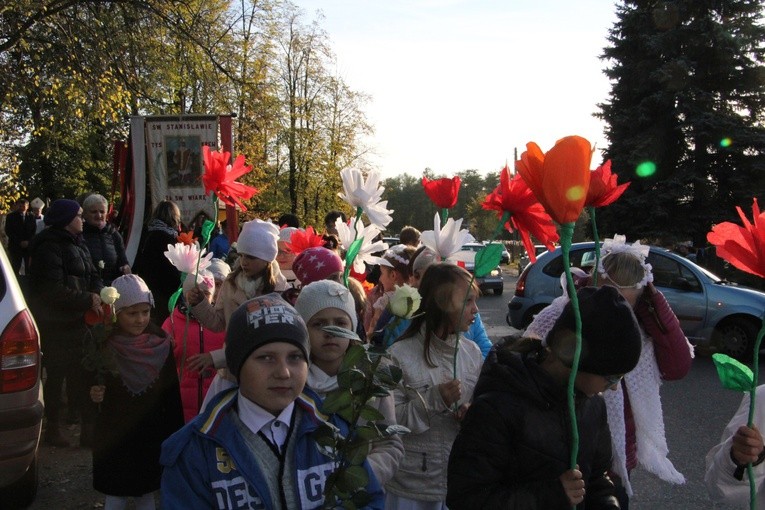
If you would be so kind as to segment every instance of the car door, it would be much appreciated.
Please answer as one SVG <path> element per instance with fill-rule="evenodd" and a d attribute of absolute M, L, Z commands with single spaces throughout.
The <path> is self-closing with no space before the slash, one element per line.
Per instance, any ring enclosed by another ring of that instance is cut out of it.
<path fill-rule="evenodd" d="M 702 330 L 706 322 L 707 308 L 707 296 L 702 280 L 692 268 L 691 262 L 657 251 L 651 250 L 647 260 L 651 264 L 654 277 L 654 284 L 664 295 L 678 319 L 683 330 L 688 338 L 703 338 Z"/>

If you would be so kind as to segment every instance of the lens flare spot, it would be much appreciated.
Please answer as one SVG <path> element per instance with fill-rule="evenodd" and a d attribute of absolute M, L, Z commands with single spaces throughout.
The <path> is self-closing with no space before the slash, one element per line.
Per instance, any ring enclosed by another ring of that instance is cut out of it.
<path fill-rule="evenodd" d="M 643 178 L 645 177 L 649 177 L 655 174 L 657 169 L 655 163 L 650 161 L 646 161 L 637 165 L 636 170 L 636 175 Z"/>
<path fill-rule="evenodd" d="M 567 200 L 574 202 L 582 199 L 585 195 L 585 189 L 581 186 L 573 186 L 567 190 L 566 195 Z"/>
<path fill-rule="evenodd" d="M 720 147 L 725 148 L 729 147 L 731 146 L 733 142 L 731 138 L 727 137 L 724 137 L 720 142 Z"/>

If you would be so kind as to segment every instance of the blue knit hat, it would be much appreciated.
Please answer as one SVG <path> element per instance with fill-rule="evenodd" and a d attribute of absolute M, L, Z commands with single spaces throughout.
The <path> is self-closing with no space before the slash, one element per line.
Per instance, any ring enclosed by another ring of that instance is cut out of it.
<path fill-rule="evenodd" d="M 44 223 L 49 226 L 58 227 L 65 227 L 77 216 L 81 208 L 77 201 L 68 199 L 56 199 L 53 203 L 44 216 Z"/>

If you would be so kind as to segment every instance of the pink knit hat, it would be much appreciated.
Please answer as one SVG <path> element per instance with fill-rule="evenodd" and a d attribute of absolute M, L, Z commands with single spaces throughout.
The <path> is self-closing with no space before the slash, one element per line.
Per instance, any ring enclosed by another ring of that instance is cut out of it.
<path fill-rule="evenodd" d="M 296 276 L 303 286 L 307 285 L 313 282 L 325 279 L 332 274 L 344 269 L 343 263 L 339 256 L 333 251 L 323 247 L 311 247 L 303 251 L 295 258 L 292 268 Z"/>

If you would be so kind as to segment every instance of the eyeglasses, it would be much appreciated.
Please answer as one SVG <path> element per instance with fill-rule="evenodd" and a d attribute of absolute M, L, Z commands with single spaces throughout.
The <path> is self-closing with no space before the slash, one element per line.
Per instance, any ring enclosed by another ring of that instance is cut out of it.
<path fill-rule="evenodd" d="M 607 387 L 612 387 L 617 385 L 621 380 L 624 376 L 624 374 L 619 375 L 603 376 L 607 383 Z"/>

